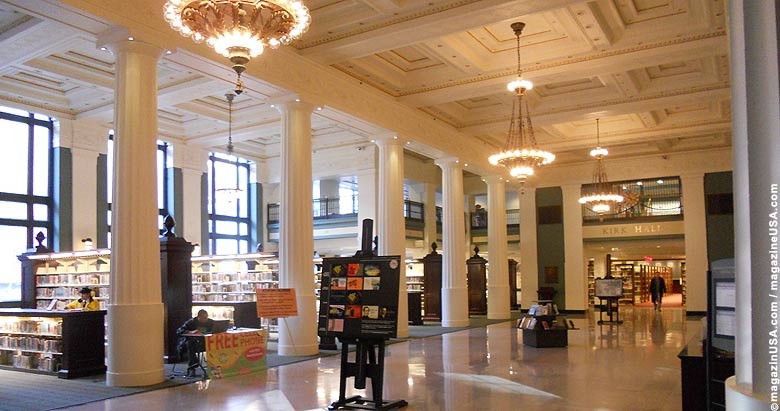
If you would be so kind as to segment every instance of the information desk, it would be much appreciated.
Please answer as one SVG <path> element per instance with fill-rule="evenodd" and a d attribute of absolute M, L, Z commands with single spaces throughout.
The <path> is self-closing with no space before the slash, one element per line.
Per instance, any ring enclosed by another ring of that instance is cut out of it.
<path fill-rule="evenodd" d="M 237 328 L 221 333 L 203 335 L 209 378 L 221 378 L 234 375 L 245 374 L 266 369 L 266 355 L 267 331 L 261 329 Z M 193 334 L 187 334 L 187 338 L 193 338 Z"/>
<path fill-rule="evenodd" d="M 105 336 L 104 319 L 107 311 L 53 311 L 33 309 L 0 309 L 0 368 L 29 372 L 57 375 L 61 378 L 72 378 L 105 373 Z"/>

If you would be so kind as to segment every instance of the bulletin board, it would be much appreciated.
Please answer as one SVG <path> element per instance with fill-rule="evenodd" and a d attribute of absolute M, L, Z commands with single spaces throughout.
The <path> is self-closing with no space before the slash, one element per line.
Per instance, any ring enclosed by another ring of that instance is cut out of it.
<path fill-rule="evenodd" d="M 318 335 L 351 338 L 393 338 L 397 335 L 399 283 L 401 264 L 401 256 L 382 256 L 380 257 L 351 257 L 327 258 L 323 260 L 322 282 L 320 296 L 320 307 L 318 319 Z"/>

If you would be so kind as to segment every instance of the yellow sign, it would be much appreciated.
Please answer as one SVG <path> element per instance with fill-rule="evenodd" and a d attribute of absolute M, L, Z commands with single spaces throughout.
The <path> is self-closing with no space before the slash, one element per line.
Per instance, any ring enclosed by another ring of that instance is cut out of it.
<path fill-rule="evenodd" d="M 266 369 L 266 350 L 267 334 L 266 330 L 254 330 L 242 331 L 238 330 L 206 335 L 206 356 L 210 378 L 218 378 L 249 373 Z"/>
<path fill-rule="evenodd" d="M 294 288 L 259 288 L 256 290 L 257 300 L 257 313 L 258 317 L 267 318 L 280 318 L 292 316 L 297 316 L 297 302 Z"/>
<path fill-rule="evenodd" d="M 684 235 L 684 225 L 683 221 L 668 221 L 666 222 L 625 224 L 619 224 L 583 226 L 583 238 L 610 238 L 633 237 L 648 237 L 674 235 Z"/>

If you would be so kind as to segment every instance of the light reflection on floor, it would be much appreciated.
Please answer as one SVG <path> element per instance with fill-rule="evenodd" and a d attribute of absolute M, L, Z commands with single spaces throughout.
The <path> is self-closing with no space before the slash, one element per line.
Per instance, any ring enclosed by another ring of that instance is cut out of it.
<path fill-rule="evenodd" d="M 622 325 L 596 325 L 598 313 L 573 321 L 579 329 L 569 331 L 569 347 L 543 349 L 524 346 L 520 332 L 509 322 L 422 339 L 388 345 L 384 389 L 386 399 L 404 399 L 409 402 L 408 410 L 681 410 L 679 361 L 677 355 L 687 342 L 700 334 L 700 322 L 685 321 L 682 309 L 666 309 L 659 313 L 643 308 L 621 308 Z M 338 398 L 340 356 L 332 356 L 279 367 L 251 375 L 182 386 L 88 404 L 73 409 L 90 411 L 97 410 L 180 409 L 205 410 L 305 410 L 322 409 Z M 346 395 L 371 394 L 350 387 Z"/>

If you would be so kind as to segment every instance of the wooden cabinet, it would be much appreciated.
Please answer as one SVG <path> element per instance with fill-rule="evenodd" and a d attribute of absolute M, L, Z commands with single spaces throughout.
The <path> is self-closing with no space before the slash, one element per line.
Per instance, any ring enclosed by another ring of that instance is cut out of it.
<path fill-rule="evenodd" d="M 474 255 L 467 260 L 468 299 L 469 311 L 469 315 L 487 315 L 487 283 L 486 266 L 487 260 L 479 255 L 479 247 L 474 247 Z"/>
<path fill-rule="evenodd" d="M 61 378 L 72 378 L 105 373 L 105 331 L 104 327 L 105 311 L 52 311 L 32 309 L 0 309 L 0 368 L 21 371 L 57 375 Z"/>
<path fill-rule="evenodd" d="M 441 321 L 441 299 L 442 277 L 442 255 L 436 252 L 436 243 L 432 243 L 432 252 L 422 258 L 424 275 L 423 280 L 423 295 L 422 308 L 424 312 L 423 319 L 427 321 Z"/>

